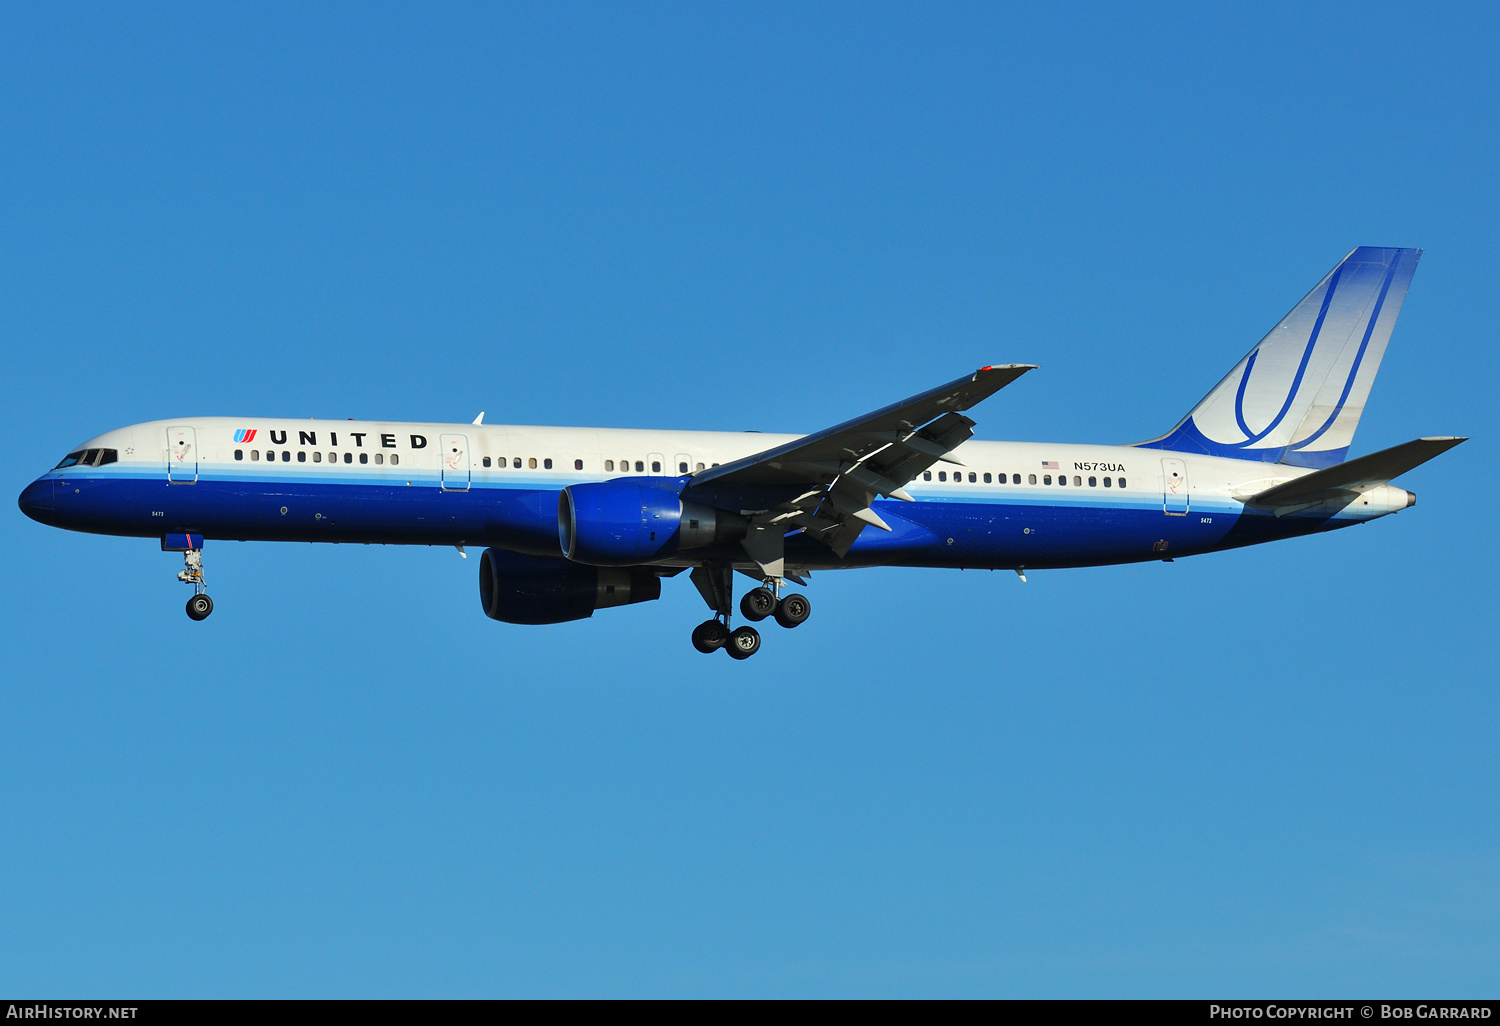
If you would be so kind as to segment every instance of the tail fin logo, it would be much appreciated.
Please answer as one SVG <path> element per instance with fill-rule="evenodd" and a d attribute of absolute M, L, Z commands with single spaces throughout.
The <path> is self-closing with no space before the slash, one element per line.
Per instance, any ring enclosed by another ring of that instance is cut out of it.
<path fill-rule="evenodd" d="M 1418 261 L 1421 250 L 1360 247 L 1351 252 L 1208 394 L 1170 434 L 1143 446 L 1268 462 L 1321 468 L 1344 460 Z"/>
<path fill-rule="evenodd" d="M 240 429 L 235 432 L 233 438 L 236 443 L 248 443 L 253 442 L 258 429 Z"/>

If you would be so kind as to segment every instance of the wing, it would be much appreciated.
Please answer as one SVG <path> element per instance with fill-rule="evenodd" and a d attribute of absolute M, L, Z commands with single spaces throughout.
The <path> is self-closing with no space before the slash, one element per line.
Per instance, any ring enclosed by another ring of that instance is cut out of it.
<path fill-rule="evenodd" d="M 973 435 L 974 422 L 962 413 L 1032 369 L 1033 365 L 986 366 L 964 377 L 866 415 L 751 456 L 694 474 L 684 496 L 750 517 L 751 529 L 742 545 L 770 576 L 782 576 L 781 554 L 786 532 L 801 529 L 843 557 L 866 526 L 890 529 L 870 507 L 876 495 L 912 501 L 902 488 L 939 460 L 957 463 L 948 453 Z"/>

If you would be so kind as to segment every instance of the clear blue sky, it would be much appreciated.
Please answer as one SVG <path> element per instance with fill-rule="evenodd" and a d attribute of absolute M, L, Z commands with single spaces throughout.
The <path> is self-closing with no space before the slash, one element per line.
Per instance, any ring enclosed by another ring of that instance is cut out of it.
<path fill-rule="evenodd" d="M 1402 481 L 1421 497 L 1413 511 L 1334 535 L 1176 562 L 1031 574 L 878 570 L 813 580 L 814 619 L 744 664 L 694 653 L 686 635 L 706 612 L 686 580 L 668 581 L 662 600 L 544 629 L 495 624 L 481 616 L 475 564 L 450 550 L 217 543 L 206 552 L 215 616 L 189 623 L 176 558 L 150 541 L 72 535 L 0 515 L 0 993 L 36 995 L 1495 995 L 1500 959 L 1500 867 L 1495 650 L 1497 96 L 1494 7 L 1356 3 L 1282 7 L 975 5 L 6 5 L 0 9 L 0 308 L 6 496 L 95 432 L 148 419 L 209 414 L 635 426 L 812 431 L 994 361 L 1042 365 L 978 411 L 980 438 L 1129 442 L 1164 432 L 1353 245 L 1427 248 L 1354 447 L 1361 453 L 1429 433 L 1475 439 Z"/>

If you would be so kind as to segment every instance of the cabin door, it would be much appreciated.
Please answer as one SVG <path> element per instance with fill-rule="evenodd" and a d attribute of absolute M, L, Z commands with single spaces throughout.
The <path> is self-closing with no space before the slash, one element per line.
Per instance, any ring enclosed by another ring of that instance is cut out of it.
<path fill-rule="evenodd" d="M 194 484 L 198 475 L 198 457 L 195 430 L 192 426 L 176 426 L 167 429 L 168 443 L 167 467 L 169 483 Z"/>
<path fill-rule="evenodd" d="M 440 438 L 440 460 L 441 486 L 444 491 L 467 491 L 470 486 L 470 460 L 467 436 L 458 434 L 442 434 Z"/>
<path fill-rule="evenodd" d="M 1177 459 L 1162 459 L 1164 502 L 1164 513 L 1168 515 L 1185 516 L 1189 508 L 1189 487 L 1187 473 L 1184 461 Z"/>

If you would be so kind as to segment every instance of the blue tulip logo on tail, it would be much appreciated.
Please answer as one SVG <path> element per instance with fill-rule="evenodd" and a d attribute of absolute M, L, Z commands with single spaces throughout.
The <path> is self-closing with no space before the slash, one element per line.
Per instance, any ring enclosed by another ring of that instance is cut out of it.
<path fill-rule="evenodd" d="M 1421 253 L 1420 249 L 1361 247 L 1350 252 L 1167 436 L 1140 444 L 1144 447 L 1317 468 L 1331 466 L 1344 461 Z"/>

